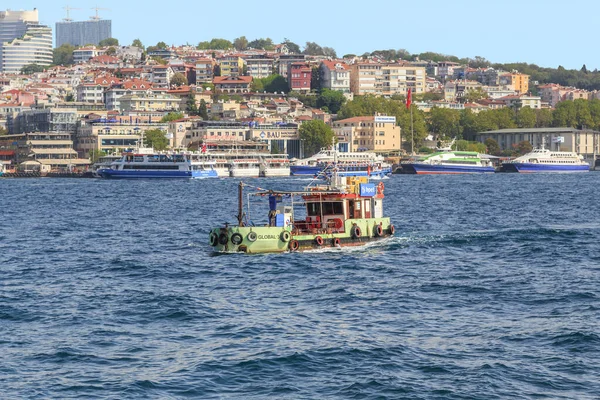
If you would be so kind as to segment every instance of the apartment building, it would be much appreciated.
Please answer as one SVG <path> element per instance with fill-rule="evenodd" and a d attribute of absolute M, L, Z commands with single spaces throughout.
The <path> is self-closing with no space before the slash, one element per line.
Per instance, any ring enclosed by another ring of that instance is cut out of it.
<path fill-rule="evenodd" d="M 499 77 L 499 85 L 507 85 L 511 87 L 519 93 L 524 94 L 529 91 L 529 75 L 523 74 L 513 71 L 514 72 L 501 74 Z"/>
<path fill-rule="evenodd" d="M 382 70 L 383 64 L 371 62 L 364 63 L 357 63 L 352 65 L 350 71 L 350 90 L 355 95 L 377 95 L 381 94 L 382 84 Z"/>
<path fill-rule="evenodd" d="M 265 55 L 251 55 L 253 56 L 246 57 L 245 60 L 247 68 L 247 74 L 253 78 L 264 78 L 269 76 L 273 74 L 274 64 L 274 59 Z"/>
<path fill-rule="evenodd" d="M 289 64 L 288 75 L 288 79 L 290 90 L 294 91 L 305 92 L 310 91 L 311 87 L 312 71 L 311 67 L 307 63 L 301 62 Z"/>
<path fill-rule="evenodd" d="M 415 94 L 426 92 L 426 71 L 425 67 L 415 66 L 409 64 L 389 63 L 381 63 L 367 62 L 352 65 L 350 69 L 350 90 L 355 95 L 363 95 L 370 94 L 380 96 L 405 95 L 409 88 Z"/>
<path fill-rule="evenodd" d="M 250 90 L 250 85 L 252 81 L 252 76 L 239 76 L 235 77 L 229 76 L 219 76 L 213 78 L 213 83 L 215 87 L 215 91 L 223 93 L 239 94 L 244 93 L 248 93 Z"/>
<path fill-rule="evenodd" d="M 216 64 L 215 60 L 211 58 L 201 58 L 196 60 L 196 85 L 200 85 L 203 83 L 211 83 L 214 76 L 214 68 Z"/>
<path fill-rule="evenodd" d="M 37 64 L 43 66 L 47 66 L 51 65 L 53 61 L 52 42 L 52 29 L 47 26 L 39 24 L 38 9 L 30 11 L 16 11 L 10 10 L 4 11 L 0 11 L 0 72 L 9 73 L 19 73 L 22 67 L 31 64 Z"/>
<path fill-rule="evenodd" d="M 156 93 L 151 90 L 146 90 L 148 91 L 123 95 L 120 99 L 120 107 L 123 112 L 132 111 L 148 111 L 153 112 L 160 111 L 171 112 L 180 110 L 181 99 L 167 94 Z"/>
<path fill-rule="evenodd" d="M 336 135 L 340 144 L 341 151 L 357 152 L 358 151 L 371 151 L 381 153 L 397 152 L 401 150 L 401 129 L 396 123 L 396 118 L 392 116 L 376 115 L 370 116 L 354 117 L 333 122 L 332 128 Z"/>
<path fill-rule="evenodd" d="M 224 55 L 219 58 L 218 61 L 220 68 L 220 76 L 237 76 L 242 75 L 244 63 L 244 59 L 238 54 L 231 54 L 229 55 Z"/>
<path fill-rule="evenodd" d="M 350 67 L 345 63 L 341 61 L 322 61 L 319 67 L 319 69 L 321 80 L 321 87 L 345 93 L 350 93 Z"/>

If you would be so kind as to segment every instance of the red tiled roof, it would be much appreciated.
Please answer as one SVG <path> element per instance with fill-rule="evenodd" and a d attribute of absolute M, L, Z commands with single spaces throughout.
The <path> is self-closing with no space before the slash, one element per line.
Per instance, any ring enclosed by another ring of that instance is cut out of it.
<path fill-rule="evenodd" d="M 213 83 L 216 84 L 233 83 L 231 84 L 238 83 L 248 83 L 248 84 L 252 82 L 252 77 L 250 76 L 241 76 L 237 77 L 225 76 L 221 76 L 217 77 L 213 77 Z"/>
<path fill-rule="evenodd" d="M 336 64 L 339 64 L 341 68 L 341 69 L 348 70 L 349 70 L 349 66 L 343 62 L 339 61 L 333 61 L 325 60 L 321 62 L 330 70 L 335 70 L 336 68 Z"/>
<path fill-rule="evenodd" d="M 356 117 L 353 117 L 342 120 L 333 121 L 335 122 L 333 123 L 355 123 L 367 121 L 374 121 L 374 116 L 360 116 Z"/>

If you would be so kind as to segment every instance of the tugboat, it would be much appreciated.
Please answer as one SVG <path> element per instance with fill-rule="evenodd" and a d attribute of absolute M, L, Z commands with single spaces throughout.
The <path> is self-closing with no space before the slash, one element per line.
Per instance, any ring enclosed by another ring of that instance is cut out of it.
<path fill-rule="evenodd" d="M 264 253 L 301 251 L 332 247 L 360 246 L 370 242 L 392 236 L 396 230 L 388 217 L 383 216 L 384 183 L 369 183 L 367 177 L 349 177 L 341 178 L 334 173 L 326 186 L 309 186 L 301 191 L 276 191 L 257 188 L 257 192 L 248 194 L 248 196 L 268 197 L 268 211 L 265 216 L 266 224 L 256 226 L 250 219 L 250 210 L 244 211 L 244 186 L 251 186 L 240 181 L 238 189 L 238 225 L 226 224 L 222 227 L 212 229 L 209 235 L 210 244 L 216 252 Z"/>

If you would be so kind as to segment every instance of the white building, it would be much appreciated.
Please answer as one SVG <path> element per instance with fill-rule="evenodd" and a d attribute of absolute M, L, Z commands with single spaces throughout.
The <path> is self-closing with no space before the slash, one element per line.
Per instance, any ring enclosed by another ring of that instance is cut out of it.
<path fill-rule="evenodd" d="M 53 61 L 52 42 L 52 29 L 47 26 L 39 24 L 38 12 L 35 8 L 33 11 L 0 11 L 0 72 L 9 73 L 19 73 L 24 66 L 31 64 L 36 64 L 42 66 L 47 66 L 51 65 Z"/>

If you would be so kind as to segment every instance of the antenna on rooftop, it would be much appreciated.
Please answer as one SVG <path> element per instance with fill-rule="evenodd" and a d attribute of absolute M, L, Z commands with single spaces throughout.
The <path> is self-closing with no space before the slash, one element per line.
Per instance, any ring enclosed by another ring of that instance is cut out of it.
<path fill-rule="evenodd" d="M 111 9 L 96 7 L 92 7 L 91 9 L 95 10 L 95 16 L 91 16 L 90 19 L 93 20 L 101 20 L 101 17 L 99 17 L 98 12 L 98 10 L 109 10 Z"/>
<path fill-rule="evenodd" d="M 63 19 L 64 22 L 70 22 L 74 21 L 70 18 L 69 11 L 72 10 L 79 10 L 79 8 L 74 8 L 67 5 L 68 6 L 63 7 L 63 9 L 65 9 L 67 14 L 66 18 Z"/>

